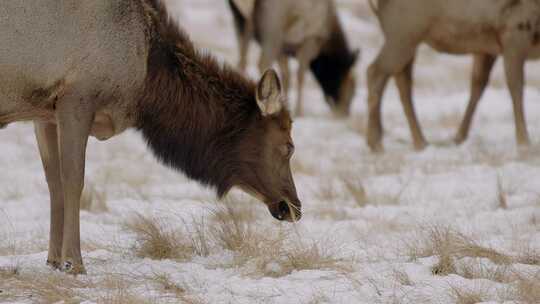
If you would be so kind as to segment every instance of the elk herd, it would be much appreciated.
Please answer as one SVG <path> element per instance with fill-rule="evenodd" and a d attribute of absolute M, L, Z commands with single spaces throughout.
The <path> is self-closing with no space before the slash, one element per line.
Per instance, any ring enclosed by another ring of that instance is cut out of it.
<path fill-rule="evenodd" d="M 368 120 L 367 143 L 372 151 L 382 151 L 383 128 L 381 118 L 381 104 L 386 85 L 390 77 L 394 77 L 411 133 L 415 149 L 422 150 L 427 144 L 415 112 L 412 93 L 413 79 L 412 73 L 417 47 L 424 42 L 439 52 L 454 54 L 471 54 L 474 59 L 470 98 L 463 120 L 454 141 L 459 144 L 466 140 L 477 105 L 488 83 L 490 73 L 498 55 L 503 57 L 507 83 L 513 103 L 517 144 L 529 145 L 529 138 L 525 120 L 523 100 L 524 66 L 526 59 L 540 57 L 540 0 L 481 0 L 477 1 L 417 0 L 366 0 L 379 21 L 385 41 L 377 56 L 368 68 L 367 75 L 368 96 L 367 101 Z M 286 89 L 289 82 L 288 57 L 294 57 L 299 61 L 298 78 L 298 97 L 295 114 L 303 115 L 302 92 L 305 72 L 310 69 L 321 88 L 330 107 L 339 115 L 347 115 L 355 91 L 354 68 L 359 52 L 351 50 L 336 12 L 336 6 L 333 0 L 283 0 L 278 2 L 270 0 L 228 0 L 233 16 L 239 43 L 240 57 L 239 68 L 245 70 L 249 40 L 254 38 L 262 48 L 258 67 L 262 72 L 274 61 L 278 62 Z"/>
<path fill-rule="evenodd" d="M 41 0 L 4 0 L 0 7 L 0 127 L 19 121 L 32 121 L 50 195 L 51 216 L 49 246 L 47 263 L 52 267 L 73 274 L 85 273 L 80 247 L 80 199 L 84 184 L 86 146 L 90 135 L 104 141 L 130 128 L 140 131 L 153 153 L 162 163 L 215 190 L 220 198 L 235 186 L 256 197 L 268 207 L 270 214 L 278 220 L 295 221 L 301 217 L 301 205 L 290 168 L 290 160 L 295 148 L 291 135 L 291 117 L 285 97 L 290 87 L 289 57 L 298 59 L 296 116 L 303 115 L 302 91 L 306 72 L 310 71 L 320 87 L 330 108 L 337 116 L 347 116 L 356 90 L 355 68 L 360 53 L 350 47 L 333 0 L 227 0 L 233 15 L 240 53 L 239 69 L 246 70 L 249 42 L 254 39 L 262 48 L 258 66 L 262 75 L 257 83 L 196 49 L 186 33 L 171 19 L 161 0 Z M 455 141 L 459 144 L 466 139 L 477 104 L 488 82 L 490 72 L 497 57 L 502 56 L 514 110 L 517 142 L 522 146 L 529 143 L 523 108 L 524 64 L 527 59 L 540 56 L 540 0 L 370 0 L 370 5 L 380 24 L 386 41 L 368 71 L 368 145 L 374 151 L 382 151 L 381 101 L 388 79 L 394 77 L 417 150 L 427 145 L 415 113 L 412 94 L 412 70 L 418 45 L 424 42 L 441 52 L 473 55 L 474 59 L 470 101 Z M 274 62 L 279 65 L 282 81 L 271 67 Z"/>

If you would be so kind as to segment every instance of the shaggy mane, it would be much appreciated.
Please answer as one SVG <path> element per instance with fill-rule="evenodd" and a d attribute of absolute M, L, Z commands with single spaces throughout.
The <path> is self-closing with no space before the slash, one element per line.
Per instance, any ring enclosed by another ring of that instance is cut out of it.
<path fill-rule="evenodd" d="M 147 76 L 143 95 L 138 104 L 139 114 L 137 124 L 149 146 L 161 162 L 184 173 L 189 177 L 209 186 L 216 187 L 220 196 L 226 193 L 234 183 L 235 176 L 241 164 L 237 164 L 239 143 L 251 126 L 259 120 L 261 115 L 255 100 L 255 90 L 256 84 L 227 66 L 219 63 L 211 56 L 198 51 L 188 37 L 170 17 L 164 5 L 159 0 L 143 0 L 147 4 L 146 8 L 152 27 Z"/>

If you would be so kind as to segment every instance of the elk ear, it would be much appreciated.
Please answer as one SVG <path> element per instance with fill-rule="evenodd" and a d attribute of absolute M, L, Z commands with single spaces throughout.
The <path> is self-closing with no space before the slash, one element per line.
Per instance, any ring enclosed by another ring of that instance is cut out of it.
<path fill-rule="evenodd" d="M 263 116 L 267 116 L 275 114 L 282 110 L 283 106 L 281 95 L 281 84 L 279 78 L 277 74 L 273 69 L 268 69 L 263 75 L 257 86 L 256 91 L 256 100 L 259 107 Z"/>

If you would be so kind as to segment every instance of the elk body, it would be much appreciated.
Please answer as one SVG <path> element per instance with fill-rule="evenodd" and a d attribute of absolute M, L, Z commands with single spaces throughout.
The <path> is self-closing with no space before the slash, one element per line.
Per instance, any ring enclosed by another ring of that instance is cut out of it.
<path fill-rule="evenodd" d="M 0 8 L 0 92 L 0 125 L 18 121 L 34 121 L 37 140 L 50 193 L 51 219 L 48 264 L 74 274 L 85 273 L 80 249 L 79 206 L 83 185 L 87 139 L 91 135 L 104 140 L 131 128 L 140 130 L 154 154 L 165 164 L 206 185 L 214 187 L 220 197 L 236 185 L 261 199 L 268 207 L 273 216 L 281 220 L 295 220 L 301 218 L 300 205 L 288 162 L 294 149 L 291 137 L 291 119 L 281 97 L 281 85 L 274 71 L 266 72 L 258 85 L 196 50 L 186 34 L 170 21 L 165 8 L 156 0 L 99 0 L 93 1 L 71 0 L 4 0 Z"/>
<path fill-rule="evenodd" d="M 385 38 L 385 42 L 377 57 L 368 70 L 368 99 L 369 117 L 367 143 L 373 151 L 383 150 L 381 142 L 383 133 L 381 118 L 381 101 L 385 87 L 390 76 L 394 76 L 407 119 L 410 127 L 415 148 L 422 149 L 427 145 L 417 120 L 412 99 L 412 72 L 417 46 L 424 42 L 440 52 L 455 54 L 473 54 L 474 64 L 471 87 L 471 96 L 465 116 L 456 137 L 456 142 L 460 143 L 466 139 L 477 104 L 488 82 L 489 74 L 497 56 L 502 54 L 507 82 L 513 103 L 517 142 L 521 145 L 528 145 L 529 139 L 525 120 L 523 103 L 524 65 L 526 58 L 540 56 L 540 2 L 536 0 L 477 0 L 473 1 L 461 0 L 448 1 L 444 0 L 374 0 L 371 4 L 380 22 Z"/>
<path fill-rule="evenodd" d="M 286 92 L 289 87 L 289 68 L 288 61 L 289 57 L 295 57 L 299 63 L 297 74 L 298 95 L 295 111 L 297 115 L 303 115 L 302 95 L 305 73 L 310 69 L 321 87 L 327 101 L 335 113 L 341 116 L 348 115 L 351 102 L 355 92 L 354 65 L 358 56 L 358 51 L 351 51 L 337 15 L 333 0 L 229 0 L 229 4 L 233 13 L 240 52 L 239 68 L 245 71 L 249 42 L 253 38 L 259 43 L 262 51 L 258 67 L 262 71 L 278 61 Z"/>

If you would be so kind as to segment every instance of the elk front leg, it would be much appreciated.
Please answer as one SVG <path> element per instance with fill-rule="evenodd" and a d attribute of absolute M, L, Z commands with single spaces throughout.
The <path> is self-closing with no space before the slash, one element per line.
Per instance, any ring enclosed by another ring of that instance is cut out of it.
<path fill-rule="evenodd" d="M 482 96 L 489 81 L 491 71 L 496 60 L 496 56 L 482 54 L 474 55 L 473 69 L 470 88 L 471 92 L 470 98 L 467 107 L 466 112 L 455 139 L 456 144 L 461 144 L 467 139 L 474 114 L 476 110 L 479 101 Z"/>
<path fill-rule="evenodd" d="M 299 62 L 299 67 L 297 73 L 297 100 L 295 112 L 296 116 L 303 116 L 303 91 L 304 81 L 305 75 L 307 71 L 312 60 L 316 57 L 320 50 L 320 45 L 316 39 L 309 39 L 301 46 L 297 53 L 297 58 Z"/>
<path fill-rule="evenodd" d="M 57 128 L 55 124 L 39 122 L 34 122 L 36 137 L 49 190 L 50 196 L 50 206 L 51 206 L 49 247 L 48 252 L 47 264 L 54 268 L 59 269 L 61 265 L 62 243 L 64 219 L 64 194 L 61 180 L 60 169 L 60 165 L 57 135 Z"/>
<path fill-rule="evenodd" d="M 504 62 L 506 78 L 512 99 L 513 103 L 515 124 L 516 136 L 518 145 L 529 145 L 529 137 L 525 120 L 523 100 L 524 72 L 525 56 L 513 50 L 509 50 L 504 53 Z"/>
<path fill-rule="evenodd" d="M 411 64 L 415 56 L 417 41 L 409 41 L 395 38 L 386 42 L 374 62 L 369 66 L 367 74 L 368 90 L 368 109 L 369 115 L 368 119 L 367 144 L 373 152 L 383 152 L 383 147 L 382 143 L 383 129 L 381 118 L 381 104 L 385 88 L 389 78 L 392 75 L 397 75 L 404 73 L 398 77 L 401 83 L 400 93 L 406 97 L 405 101 L 410 101 L 404 104 L 406 112 L 412 108 L 412 89 L 407 87 L 412 85 L 412 74 L 410 70 L 408 74 L 405 70 L 408 64 Z M 408 120 L 412 117 L 408 115 Z"/>
<path fill-rule="evenodd" d="M 239 50 L 239 61 L 238 66 L 241 71 L 245 72 L 247 65 L 248 53 L 253 31 L 252 29 L 253 27 L 251 20 L 246 20 L 245 27 L 241 30 L 237 30 L 237 35 Z"/>
<path fill-rule="evenodd" d="M 85 271 L 81 255 L 80 242 L 80 199 L 84 184 L 85 160 L 85 154 L 87 142 L 94 116 L 94 110 L 89 108 L 89 100 L 73 94 L 64 96 L 62 101 L 57 104 L 56 118 L 58 122 L 58 129 L 61 175 L 61 179 L 64 192 L 64 223 L 62 249 L 62 254 L 63 270 L 72 274 L 83 274 Z"/>
<path fill-rule="evenodd" d="M 404 110 L 410 129 L 413 140 L 414 146 L 416 150 L 423 150 L 427 145 L 423 134 L 420 126 L 418 122 L 417 116 L 414 107 L 412 97 L 412 85 L 413 81 L 412 74 L 414 62 L 414 59 L 408 63 L 402 71 L 397 73 L 395 77 L 397 87 L 399 91 L 400 97 Z"/>
<path fill-rule="evenodd" d="M 381 118 L 381 104 L 383 93 L 389 78 L 389 74 L 380 69 L 376 60 L 368 69 L 367 75 L 368 87 L 368 115 L 367 144 L 373 152 L 382 152 L 383 150 L 382 142 L 383 128 Z"/>
<path fill-rule="evenodd" d="M 281 73 L 282 81 L 284 89 L 283 91 L 288 95 L 290 86 L 290 78 L 289 61 L 287 56 L 282 54 L 279 58 L 278 61 Z"/>

